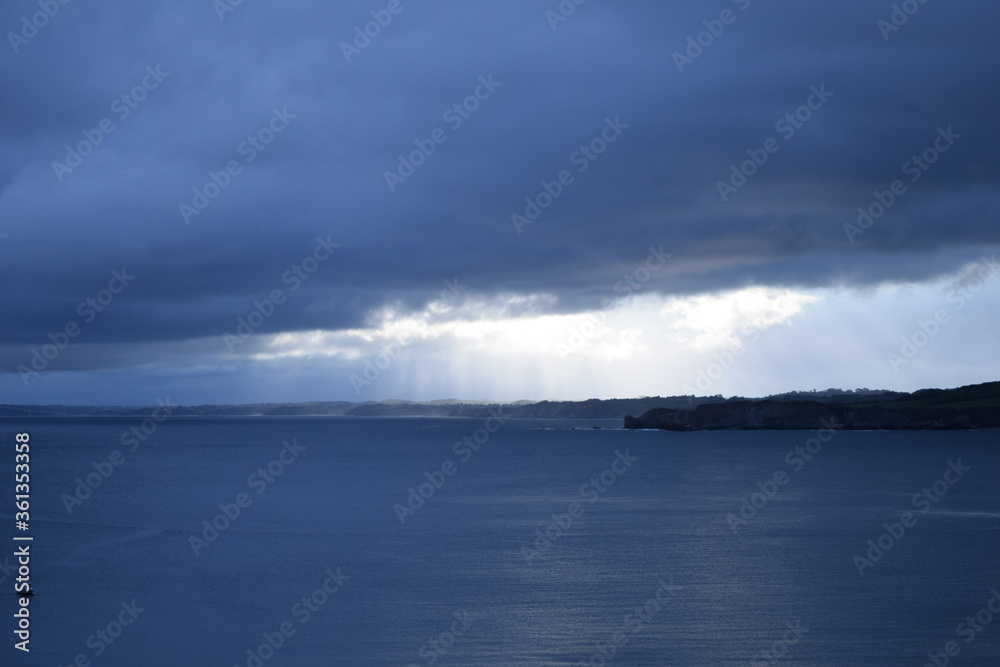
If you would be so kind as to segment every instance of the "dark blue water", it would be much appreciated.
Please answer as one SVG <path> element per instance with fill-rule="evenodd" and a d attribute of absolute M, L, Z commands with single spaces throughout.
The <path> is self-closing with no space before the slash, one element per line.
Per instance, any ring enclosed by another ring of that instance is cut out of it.
<path fill-rule="evenodd" d="M 1000 589 L 1000 433 L 836 433 L 809 461 L 793 451 L 815 434 L 803 432 L 731 432 L 684 434 L 570 429 L 581 422 L 512 421 L 490 435 L 481 420 L 245 419 L 170 419 L 132 452 L 120 437 L 141 420 L 0 420 L 2 482 L 4 542 L 13 534 L 13 433 L 29 431 L 32 445 L 32 585 L 30 657 L 13 651 L 13 580 L 5 580 L 2 664 L 69 665 L 80 655 L 91 664 L 148 667 L 187 665 L 577 665 L 581 664 L 658 665 L 923 665 L 953 641 L 950 665 L 1000 665 L 1000 615 L 987 611 L 993 589 Z M 125 461 L 70 513 L 64 498 L 117 449 Z M 393 508 L 424 482 L 441 484 L 413 515 Z M 854 560 L 880 539 L 887 549 L 862 570 Z M 222 503 L 237 519 L 217 519 L 224 530 L 206 534 L 203 522 L 220 516 Z M 763 506 L 745 522 L 736 520 L 743 497 Z M 773 496 L 750 497 L 760 482 Z M 935 500 L 915 499 L 927 487 Z M 887 522 L 899 536 L 885 537 Z"/>

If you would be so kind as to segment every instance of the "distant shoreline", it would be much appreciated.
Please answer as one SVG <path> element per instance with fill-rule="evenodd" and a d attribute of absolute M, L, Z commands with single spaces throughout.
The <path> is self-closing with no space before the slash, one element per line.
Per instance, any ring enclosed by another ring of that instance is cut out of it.
<path fill-rule="evenodd" d="M 911 393 L 863 390 L 851 391 L 797 392 L 759 399 L 682 396 L 623 399 L 592 399 L 584 401 L 554 401 L 499 403 L 467 403 L 456 400 L 425 402 L 394 401 L 355 403 L 346 401 L 228 405 L 176 406 L 161 402 L 160 407 L 129 406 L 0 405 L 0 419 L 55 418 L 144 418 L 158 410 L 168 410 L 171 417 L 206 418 L 310 418 L 333 417 L 373 418 L 485 418 L 491 410 L 500 410 L 509 419 L 621 420 L 627 430 L 651 429 L 681 431 L 714 430 L 816 430 L 824 419 L 846 430 L 955 430 L 1000 428 L 1000 381 L 945 390 L 927 389 Z"/>

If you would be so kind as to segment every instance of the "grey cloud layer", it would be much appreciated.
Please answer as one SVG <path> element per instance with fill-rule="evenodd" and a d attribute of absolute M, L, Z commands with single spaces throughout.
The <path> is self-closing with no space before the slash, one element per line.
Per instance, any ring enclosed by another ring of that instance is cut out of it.
<path fill-rule="evenodd" d="M 553 32 L 543 13 L 559 3 L 411 2 L 348 64 L 339 45 L 386 3 L 244 3 L 220 22 L 209 0 L 185 2 L 71 2 L 15 54 L 10 48 L 0 58 L 5 95 L 0 105 L 0 233 L 10 234 L 0 245 L 0 343 L 33 346 L 74 317 L 77 304 L 101 288 L 111 270 L 125 266 L 138 278 L 87 333 L 86 343 L 165 342 L 221 335 L 311 249 L 317 236 L 331 235 L 343 245 L 262 329 L 269 332 L 359 326 L 373 309 L 391 302 L 415 309 L 436 296 L 444 279 L 458 276 L 478 293 L 553 293 L 561 310 L 595 307 L 654 244 L 674 253 L 674 262 L 648 288 L 684 295 L 752 284 L 812 286 L 930 279 L 1000 245 L 996 197 L 1000 48 L 990 27 L 1000 24 L 1000 7 L 991 2 L 929 2 L 886 43 L 875 24 L 893 4 L 858 0 L 842 3 L 752 2 L 744 13 L 731 3 L 589 2 Z M 950 125 L 962 138 L 862 237 L 851 245 L 842 228 L 901 174 L 902 165 Z M 572 153 L 599 134 L 609 116 L 630 126 L 521 236 L 510 219 L 570 162 Z M 770 137 L 780 138 L 781 149 L 725 203 L 715 184 Z M 733 8 L 738 18 L 680 74 L 671 57 L 724 8 Z M 440 126 L 449 137 L 393 194 L 383 175 Z M 187 226 L 177 208 L 234 159 L 242 172 Z M 107 117 L 117 126 L 60 184 L 51 164 Z M 835 95 L 786 141 L 774 124 L 823 84 Z M 502 85 L 454 131 L 441 115 L 491 74 Z M 267 124 L 275 106 L 297 116 L 250 164 L 238 147 Z M 122 120 L 111 106 L 157 64 L 170 75 Z M 18 1 L 0 9 L 0 29 L 16 30 L 37 4 Z"/>

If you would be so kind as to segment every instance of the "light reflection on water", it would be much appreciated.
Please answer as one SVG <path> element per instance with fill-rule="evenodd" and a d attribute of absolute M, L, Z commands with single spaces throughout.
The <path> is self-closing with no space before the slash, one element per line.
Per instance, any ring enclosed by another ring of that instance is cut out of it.
<path fill-rule="evenodd" d="M 912 665 L 925 663 L 927 650 L 940 649 L 962 619 L 978 610 L 1000 582 L 1000 509 L 998 433 L 839 433 L 736 533 L 725 519 L 778 470 L 788 470 L 783 455 L 811 434 L 792 432 L 657 433 L 566 428 L 579 422 L 519 422 L 506 425 L 465 462 L 452 451 L 453 444 L 483 424 L 474 420 L 365 420 L 329 419 L 202 420 L 170 420 L 70 516 L 59 498 L 115 448 L 128 420 L 57 420 L 15 424 L 32 432 L 36 537 L 33 664 L 69 664 L 79 652 L 96 658 L 87 638 L 114 618 L 122 602 L 136 600 L 146 610 L 99 658 L 106 665 L 246 665 L 248 651 L 287 620 L 297 629 L 267 665 L 427 665 L 429 640 L 449 632 L 456 613 L 470 612 L 479 618 L 433 662 L 437 665 L 577 665 L 613 645 L 616 632 L 626 636 L 609 665 L 746 665 L 780 638 L 795 619 L 810 629 L 779 662 L 788 665 Z M 959 457 L 974 469 L 861 578 L 851 559 L 911 506 L 910 499 Z M 306 449 L 261 495 L 248 488 L 247 477 L 276 457 L 283 440 L 295 437 Z M 401 526 L 393 507 L 450 459 L 458 470 Z M 241 492 L 253 502 L 196 557 L 188 541 Z M 349 574 L 348 582 L 302 625 L 291 610 L 322 584 L 328 567 Z M 991 628 L 962 650 L 962 665 L 995 665 L 1000 649 L 1000 628 Z M 627 449 L 638 460 L 591 502 L 580 491 Z M 671 597 L 631 636 L 625 618 L 655 595 L 663 579 L 678 586 Z M 583 512 L 531 559 L 524 552 L 576 501 Z"/>

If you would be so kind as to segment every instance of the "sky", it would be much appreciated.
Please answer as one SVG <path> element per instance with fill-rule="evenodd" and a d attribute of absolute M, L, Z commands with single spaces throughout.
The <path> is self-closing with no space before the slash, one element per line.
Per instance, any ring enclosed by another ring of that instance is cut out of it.
<path fill-rule="evenodd" d="M 791 0 L 501 2 L 177 0 L 67 2 L 12 0 L 0 6 L 0 81 L 0 403 L 142 405 L 386 399 L 563 400 L 683 394 L 761 396 L 795 389 L 951 387 L 1000 379 L 996 326 L 1000 297 L 997 109 L 1000 105 L 1000 5 L 990 0 L 820 3 Z"/>

